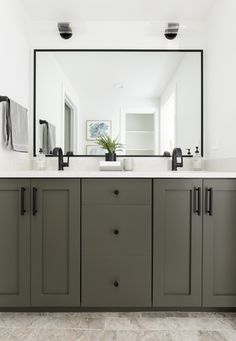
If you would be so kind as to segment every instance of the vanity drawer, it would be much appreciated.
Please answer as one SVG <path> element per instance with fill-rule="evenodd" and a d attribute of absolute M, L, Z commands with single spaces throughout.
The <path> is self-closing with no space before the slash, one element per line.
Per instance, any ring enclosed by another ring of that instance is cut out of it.
<path fill-rule="evenodd" d="M 127 206 L 89 205 L 85 205 L 82 209 L 82 236 L 83 254 L 89 254 L 107 256 L 118 256 L 122 254 L 131 255 L 150 255 L 151 249 L 151 206 L 147 205 L 143 205 L 135 206 L 131 205 Z"/>
<path fill-rule="evenodd" d="M 90 257 L 83 258 L 82 271 L 82 307 L 145 307 L 151 305 L 151 258 L 143 257 L 130 257 L 122 256 L 113 258 L 105 257 L 95 257 L 94 258 Z"/>
<path fill-rule="evenodd" d="M 151 204 L 151 185 L 152 181 L 149 179 L 82 179 L 82 204 L 107 204 L 111 205 L 118 204 Z"/>

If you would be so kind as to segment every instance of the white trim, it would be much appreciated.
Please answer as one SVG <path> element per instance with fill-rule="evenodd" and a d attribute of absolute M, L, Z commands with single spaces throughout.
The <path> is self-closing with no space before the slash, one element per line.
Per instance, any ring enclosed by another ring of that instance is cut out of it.
<path fill-rule="evenodd" d="M 162 123 L 161 121 L 162 117 L 161 113 L 164 107 L 167 106 L 173 96 L 174 98 L 175 111 L 174 116 L 174 145 L 172 146 L 172 150 L 177 144 L 177 107 L 178 109 L 177 102 L 177 97 L 178 99 L 177 92 L 177 84 L 175 84 L 168 92 L 168 96 L 166 95 L 164 100 L 160 103 L 160 154 L 161 152 L 161 140 L 162 132 L 161 127 Z M 172 152 L 171 149 L 170 152 Z"/>
<path fill-rule="evenodd" d="M 62 86 L 62 100 L 61 119 L 61 123 L 62 121 L 61 128 L 61 144 L 64 150 L 64 125 L 65 103 L 71 108 L 72 112 L 72 140 L 73 152 L 76 156 L 77 152 L 78 140 L 78 128 L 77 130 L 78 122 L 78 109 L 76 105 L 75 104 L 76 101 L 73 100 L 73 97 L 67 90 L 63 83 Z"/>

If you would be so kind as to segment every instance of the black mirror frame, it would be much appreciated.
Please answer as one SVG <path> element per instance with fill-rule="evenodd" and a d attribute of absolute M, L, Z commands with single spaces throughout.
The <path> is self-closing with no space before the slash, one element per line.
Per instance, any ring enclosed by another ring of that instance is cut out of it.
<path fill-rule="evenodd" d="M 36 96 L 36 61 L 38 52 L 192 52 L 196 53 L 196 52 L 200 53 L 201 57 L 201 147 L 200 145 L 201 151 L 201 156 L 204 157 L 204 53 L 203 49 L 34 49 L 33 72 L 33 155 L 36 156 Z M 122 155 L 122 157 L 168 157 L 163 155 Z M 99 156 L 99 155 L 95 156 L 91 155 L 74 155 L 70 157 L 104 157 L 104 155 Z M 187 155 L 183 155 L 183 157 L 192 157 Z M 52 155 L 46 155 L 50 157 Z"/>

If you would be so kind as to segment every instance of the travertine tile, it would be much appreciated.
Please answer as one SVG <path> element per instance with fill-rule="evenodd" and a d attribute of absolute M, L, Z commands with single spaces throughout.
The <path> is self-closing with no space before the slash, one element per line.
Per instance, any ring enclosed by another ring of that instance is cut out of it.
<path fill-rule="evenodd" d="M 140 334 L 136 331 L 115 331 L 114 334 L 114 340 L 117 341 L 140 341 Z M 108 341 L 110 341 L 110 339 L 105 340 Z"/>
<path fill-rule="evenodd" d="M 30 341 L 37 340 L 38 332 L 38 330 L 29 328 L 5 328 L 5 329 L 0 331 L 0 340 L 9 341 L 9 340 L 12 341 Z"/>
<path fill-rule="evenodd" d="M 103 318 L 108 317 L 115 318 L 119 316 L 121 315 L 119 314 L 124 314 L 126 313 L 114 312 L 77 312 L 75 313 L 71 313 L 80 317 L 81 318 Z"/>
<path fill-rule="evenodd" d="M 140 333 L 139 336 L 139 341 L 172 341 L 172 337 L 170 333 L 171 332 L 165 331 L 147 331 L 143 333 Z"/>
<path fill-rule="evenodd" d="M 175 331 L 170 333 L 172 341 L 199 341 L 198 335 L 198 331 Z"/>
<path fill-rule="evenodd" d="M 31 323 L 32 319 L 34 318 L 34 314 L 20 313 L 0 313 L 0 328 L 15 327 L 28 327 Z M 39 318 L 40 314 L 37 314 L 37 319 Z"/>
<path fill-rule="evenodd" d="M 156 311 L 158 312 L 141 312 L 141 317 L 146 318 L 164 318 L 168 315 L 167 314 L 166 312 L 160 312 Z"/>
<path fill-rule="evenodd" d="M 5 328 L 0 328 L 0 341 L 4 341 L 8 339 L 10 335 L 11 329 Z"/>
<path fill-rule="evenodd" d="M 229 341 L 228 339 L 223 336 L 220 332 L 212 331 L 213 332 L 205 331 L 200 331 L 199 334 L 199 341 Z"/>
<path fill-rule="evenodd" d="M 142 313 L 140 312 L 119 312 L 118 315 L 119 318 L 140 318 L 142 315 Z M 110 317 L 112 317 L 111 315 Z"/>
<path fill-rule="evenodd" d="M 231 331 L 225 330 L 221 332 L 221 333 L 226 340 L 229 341 L 236 341 L 236 331 Z"/>
<path fill-rule="evenodd" d="M 135 325 L 132 323 L 131 322 L 132 318 L 131 320 L 127 318 L 115 318 L 117 319 L 111 318 L 106 318 L 105 321 L 105 330 L 125 330 L 130 330 L 137 329 Z"/>
<path fill-rule="evenodd" d="M 89 332 L 84 331 L 76 329 L 39 329 L 37 335 L 30 340 L 35 341 L 68 341 L 77 341 L 77 340 L 81 341 L 85 341 L 90 340 L 89 337 Z"/>
<path fill-rule="evenodd" d="M 132 329 L 143 330 L 150 330 L 150 331 L 154 330 L 159 331 L 163 331 L 168 330 L 168 327 L 166 323 L 166 319 L 164 318 L 156 318 L 154 317 L 150 318 L 144 317 L 142 318 L 130 319 L 130 324 L 132 325 Z"/>
<path fill-rule="evenodd" d="M 79 327 L 80 329 L 99 330 L 103 330 L 105 327 L 105 318 L 84 318 L 80 319 Z"/>
<path fill-rule="evenodd" d="M 141 315 L 142 317 L 146 317 L 150 318 L 154 317 L 155 318 L 161 318 L 172 317 L 185 318 L 190 316 L 188 312 L 169 312 L 158 311 L 154 312 L 142 312 Z"/>
<path fill-rule="evenodd" d="M 0 341 L 11 341 L 15 340 L 24 341 L 52 341 L 56 340 L 71 341 L 158 341 L 226 341 L 236 341 L 236 313 L 195 313 L 173 312 L 146 312 L 102 313 L 97 313 L 0 313 Z"/>
<path fill-rule="evenodd" d="M 166 320 L 165 321 L 169 330 L 179 330 L 194 331 L 198 330 L 215 331 L 219 331 L 227 329 L 233 329 L 233 328 L 229 320 L 225 319 L 215 318 L 166 318 Z"/>

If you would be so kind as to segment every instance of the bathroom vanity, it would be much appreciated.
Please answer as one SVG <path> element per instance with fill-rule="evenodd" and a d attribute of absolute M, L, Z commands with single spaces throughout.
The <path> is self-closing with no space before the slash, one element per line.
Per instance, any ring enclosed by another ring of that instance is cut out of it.
<path fill-rule="evenodd" d="M 0 235 L 0 308 L 52 309 L 128 309 L 195 308 L 195 309 L 236 307 L 236 228 L 236 174 L 226 173 L 183 172 L 145 173 L 110 173 L 89 172 L 85 173 L 67 172 L 31 172 L 0 174 L 0 210 L 1 224 Z"/>

